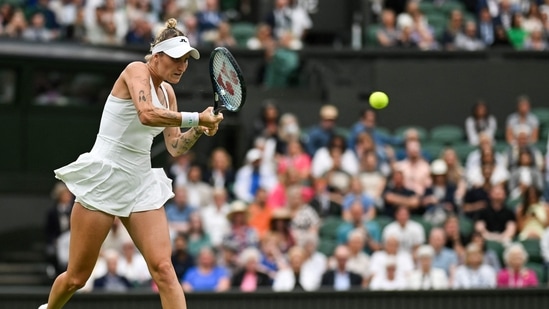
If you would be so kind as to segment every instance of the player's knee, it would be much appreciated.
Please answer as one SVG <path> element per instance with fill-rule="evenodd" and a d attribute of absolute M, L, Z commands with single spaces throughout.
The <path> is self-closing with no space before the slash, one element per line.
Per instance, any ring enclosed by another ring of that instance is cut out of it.
<path fill-rule="evenodd" d="M 163 260 L 161 260 L 150 265 L 152 275 L 156 281 L 168 282 L 174 278 L 175 278 L 175 272 L 171 260 L 167 259 Z"/>
<path fill-rule="evenodd" d="M 80 289 L 84 287 L 88 279 L 88 277 L 84 276 L 70 276 L 68 279 L 69 290 L 71 291 L 75 291 Z"/>

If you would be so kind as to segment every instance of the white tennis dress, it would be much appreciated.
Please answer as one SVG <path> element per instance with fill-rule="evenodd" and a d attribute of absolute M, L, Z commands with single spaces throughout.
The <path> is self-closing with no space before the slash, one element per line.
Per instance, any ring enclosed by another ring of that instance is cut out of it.
<path fill-rule="evenodd" d="M 106 101 L 102 116 L 98 135 L 91 151 L 80 155 L 76 161 L 54 171 L 57 178 L 63 181 L 75 196 L 77 201 L 87 208 L 102 211 L 116 216 L 127 217 L 133 212 L 145 211 L 160 208 L 174 195 L 172 191 L 172 182 L 161 168 L 151 168 L 150 151 L 154 137 L 161 133 L 164 128 L 147 126 L 143 125 L 138 118 L 137 111 L 132 101 L 128 99 L 122 99 L 109 95 Z M 160 103 L 151 80 L 151 89 L 154 106 L 161 108 L 166 108 Z M 162 85 L 164 96 L 168 98 L 166 91 Z"/>

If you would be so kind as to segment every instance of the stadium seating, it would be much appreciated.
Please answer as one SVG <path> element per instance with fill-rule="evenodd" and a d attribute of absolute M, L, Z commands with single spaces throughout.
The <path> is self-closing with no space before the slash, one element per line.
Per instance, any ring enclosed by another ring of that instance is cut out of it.
<path fill-rule="evenodd" d="M 436 142 L 432 141 L 427 141 L 422 144 L 422 150 L 430 155 L 431 158 L 438 158 L 440 155 L 445 146 L 441 143 Z"/>
<path fill-rule="evenodd" d="M 452 145 L 452 147 L 455 151 L 457 156 L 462 163 L 463 164 L 465 164 L 467 157 L 470 153 L 476 149 L 476 146 L 472 146 L 466 142 L 463 142 Z"/>
<path fill-rule="evenodd" d="M 255 35 L 256 31 L 256 27 L 254 24 L 245 22 L 239 22 L 237 23 L 233 23 L 231 26 L 231 30 L 234 37 L 239 47 L 246 47 L 247 41 Z"/>
<path fill-rule="evenodd" d="M 465 136 L 463 128 L 453 125 L 443 125 L 432 128 L 430 132 L 430 137 L 431 141 L 439 142 L 446 145 L 452 145 L 456 143 L 462 142 Z"/>
<path fill-rule="evenodd" d="M 529 256 L 529 260 L 530 262 L 539 263 L 543 263 L 543 258 L 540 246 L 540 241 L 537 239 L 528 239 L 521 241 L 521 242 Z"/>

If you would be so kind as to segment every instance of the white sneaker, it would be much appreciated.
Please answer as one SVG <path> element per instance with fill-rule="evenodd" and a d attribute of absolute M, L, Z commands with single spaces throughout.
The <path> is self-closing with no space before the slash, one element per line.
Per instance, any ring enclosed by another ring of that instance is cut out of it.
<path fill-rule="evenodd" d="M 38 309 L 47 309 L 47 304 L 44 304 L 40 306 L 39 307 Z"/>

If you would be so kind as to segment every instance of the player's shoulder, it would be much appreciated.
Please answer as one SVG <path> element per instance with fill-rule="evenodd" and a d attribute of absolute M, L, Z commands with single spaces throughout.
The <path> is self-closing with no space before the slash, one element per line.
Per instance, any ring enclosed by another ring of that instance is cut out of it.
<path fill-rule="evenodd" d="M 146 70 L 148 71 L 147 64 L 143 62 L 139 61 L 135 61 L 130 63 L 129 63 L 124 70 L 124 71 L 128 73 L 139 72 Z"/>

